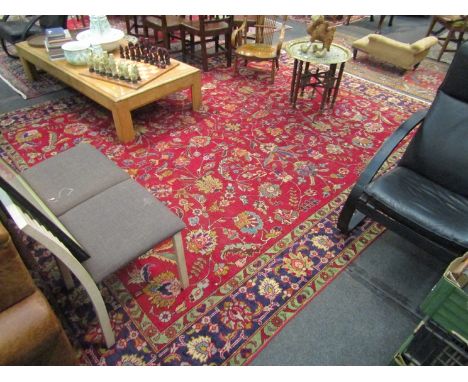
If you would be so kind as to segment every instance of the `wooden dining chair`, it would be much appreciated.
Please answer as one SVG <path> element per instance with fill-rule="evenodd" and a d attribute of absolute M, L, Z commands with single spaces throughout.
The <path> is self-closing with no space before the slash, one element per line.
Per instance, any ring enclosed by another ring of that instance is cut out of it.
<path fill-rule="evenodd" d="M 247 19 L 245 18 L 244 24 L 235 31 L 232 36 L 232 43 L 235 47 L 234 56 L 234 73 L 237 74 L 238 66 L 238 59 L 244 60 L 245 66 L 250 61 L 271 61 L 271 82 L 274 82 L 276 72 L 279 68 L 279 57 L 281 52 L 282 44 L 284 39 L 287 16 L 257 16 L 257 22 L 255 25 L 255 41 L 251 42 L 247 41 Z"/>
<path fill-rule="evenodd" d="M 182 16 L 168 15 L 169 16 L 163 15 L 155 15 L 151 16 L 146 16 L 143 23 L 145 37 L 150 37 L 149 29 L 153 31 L 154 40 L 156 45 L 165 47 L 166 49 L 171 50 L 171 40 L 176 39 L 181 40 L 181 36 L 182 22 L 184 18 Z"/>
<path fill-rule="evenodd" d="M 147 16 L 130 15 L 126 15 L 125 17 L 124 15 L 127 33 L 129 35 L 130 35 L 138 37 L 143 36 L 144 30 L 144 20 Z M 141 33 L 140 31 L 141 28 Z"/>
<path fill-rule="evenodd" d="M 455 52 L 464 40 L 464 34 L 468 29 L 468 16 L 433 15 L 427 34 L 427 36 L 433 35 L 437 37 L 441 46 L 441 49 L 436 60 L 441 61 L 442 55 L 446 52 Z M 449 48 L 449 44 L 451 42 L 456 43 L 456 49 Z M 437 26 L 439 29 L 434 30 Z"/>
<path fill-rule="evenodd" d="M 199 15 L 198 19 L 190 20 L 184 20 L 182 23 L 182 54 L 185 61 L 187 54 L 187 45 L 190 45 L 190 57 L 196 59 L 201 58 L 203 71 L 208 71 L 208 58 L 221 55 L 225 55 L 227 63 L 227 67 L 231 66 L 232 49 L 231 42 L 231 36 L 233 28 L 233 16 L 211 16 Z M 208 54 L 208 44 L 214 41 L 214 52 Z M 201 56 L 198 56 L 195 48 L 199 43 Z M 224 45 L 220 45 L 220 36 L 224 36 Z M 186 40 L 186 35 L 190 35 L 190 40 Z M 196 36 L 200 41 L 195 42 Z"/>

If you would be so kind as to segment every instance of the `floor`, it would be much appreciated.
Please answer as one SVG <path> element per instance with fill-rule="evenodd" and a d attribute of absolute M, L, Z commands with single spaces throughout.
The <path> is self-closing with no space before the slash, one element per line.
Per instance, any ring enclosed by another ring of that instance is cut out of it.
<path fill-rule="evenodd" d="M 352 264 L 275 337 L 253 362 L 252 365 L 387 365 L 391 360 L 393 354 L 422 318 L 417 308 L 431 288 L 438 280 L 446 265 L 392 233 L 386 232 L 375 242 Z M 392 27 L 385 25 L 382 29 L 382 34 L 410 42 L 424 36 L 429 23 L 429 18 L 402 16 L 396 16 Z M 0 113 L 40 103 L 47 100 L 65 97 L 74 91 L 67 89 L 29 100 L 24 100 L 0 80 Z M 348 26 L 340 26 L 359 37 L 374 32 L 377 24 L 366 19 Z M 305 25 L 291 20 L 287 23 L 293 28 L 286 31 L 286 40 L 305 35 Z"/>

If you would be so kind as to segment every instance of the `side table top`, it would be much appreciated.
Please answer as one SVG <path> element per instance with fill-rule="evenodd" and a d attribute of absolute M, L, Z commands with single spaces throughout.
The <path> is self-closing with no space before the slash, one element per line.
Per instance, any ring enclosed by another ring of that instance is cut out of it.
<path fill-rule="evenodd" d="M 350 50 L 340 45 L 332 43 L 330 47 L 330 51 L 326 53 L 323 57 L 318 57 L 313 54 L 313 46 L 316 45 L 321 46 L 321 42 L 315 42 L 311 44 L 310 49 L 306 49 L 310 42 L 310 38 L 306 36 L 285 43 L 284 48 L 289 56 L 295 59 L 316 64 L 326 64 L 326 65 L 343 63 L 347 61 L 351 58 L 351 54 Z"/>

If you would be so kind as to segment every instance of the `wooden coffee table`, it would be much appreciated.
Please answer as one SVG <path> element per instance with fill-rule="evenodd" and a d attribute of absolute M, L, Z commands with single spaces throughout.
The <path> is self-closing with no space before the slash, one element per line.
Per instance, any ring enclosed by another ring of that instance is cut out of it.
<path fill-rule="evenodd" d="M 114 122 L 118 139 L 124 143 L 134 141 L 135 134 L 131 115 L 131 111 L 171 94 L 186 88 L 191 88 L 193 110 L 196 111 L 200 109 L 202 99 L 201 92 L 201 74 L 200 70 L 184 63 L 180 62 L 178 66 L 138 89 L 133 89 L 79 74 L 87 67 L 71 65 L 64 60 L 52 61 L 48 58 L 48 54 L 44 48 L 31 46 L 25 41 L 15 45 L 27 76 L 31 80 L 36 80 L 36 67 L 45 71 L 104 107 L 112 112 Z M 114 55 L 118 58 L 118 51 Z"/>

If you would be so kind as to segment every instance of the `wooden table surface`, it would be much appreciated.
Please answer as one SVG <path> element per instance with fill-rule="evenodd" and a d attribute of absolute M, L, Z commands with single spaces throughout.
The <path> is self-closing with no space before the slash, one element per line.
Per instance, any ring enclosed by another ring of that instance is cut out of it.
<path fill-rule="evenodd" d="M 36 80 L 36 67 L 40 68 L 81 93 L 108 109 L 112 112 L 118 138 L 125 143 L 133 141 L 135 136 L 131 115 L 131 111 L 185 88 L 191 88 L 192 94 L 192 110 L 199 110 L 201 103 L 201 71 L 196 68 L 181 62 L 173 69 L 138 89 L 134 89 L 109 82 L 81 75 L 80 73 L 87 70 L 87 66 L 75 66 L 70 64 L 65 60 L 50 61 L 48 54 L 44 48 L 31 46 L 26 41 L 15 44 L 27 77 L 31 80 Z M 113 54 L 118 57 L 118 50 Z M 178 62 L 172 58 L 171 61 Z"/>

